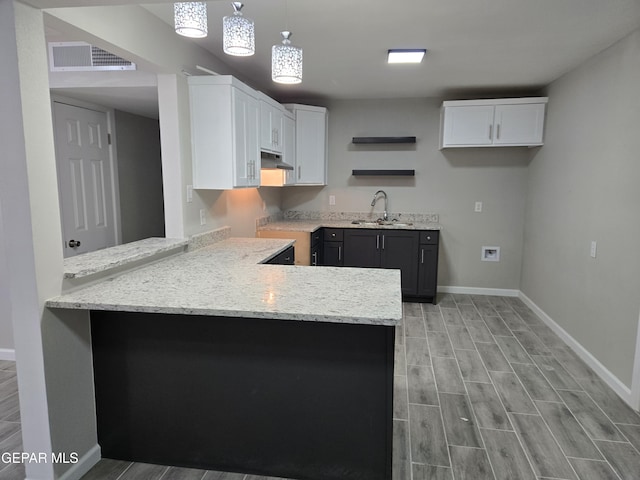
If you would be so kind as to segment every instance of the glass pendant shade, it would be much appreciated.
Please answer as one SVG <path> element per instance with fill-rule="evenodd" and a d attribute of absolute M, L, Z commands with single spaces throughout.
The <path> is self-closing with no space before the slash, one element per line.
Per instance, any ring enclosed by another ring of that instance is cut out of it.
<path fill-rule="evenodd" d="M 272 80 L 277 83 L 290 84 L 297 84 L 302 82 L 303 60 L 303 53 L 302 49 L 291 44 L 290 38 L 291 32 L 285 31 L 281 33 L 283 39 L 282 44 L 272 46 Z"/>
<path fill-rule="evenodd" d="M 243 16 L 241 10 L 244 5 L 240 2 L 231 2 L 234 9 L 233 15 L 223 17 L 223 51 L 227 54 L 237 56 L 249 56 L 255 54 L 255 30 L 253 21 Z"/>
<path fill-rule="evenodd" d="M 174 14 L 175 30 L 178 34 L 189 37 L 196 38 L 206 37 L 208 32 L 207 23 L 207 10 L 206 3 L 202 2 L 180 2 L 174 4 Z"/>

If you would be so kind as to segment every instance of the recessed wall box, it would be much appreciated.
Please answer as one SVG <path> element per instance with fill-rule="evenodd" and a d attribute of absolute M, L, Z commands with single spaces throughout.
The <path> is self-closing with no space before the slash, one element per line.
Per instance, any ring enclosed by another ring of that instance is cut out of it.
<path fill-rule="evenodd" d="M 491 261 L 496 262 L 500 261 L 500 247 L 494 246 L 482 246 L 482 252 L 481 261 Z"/>

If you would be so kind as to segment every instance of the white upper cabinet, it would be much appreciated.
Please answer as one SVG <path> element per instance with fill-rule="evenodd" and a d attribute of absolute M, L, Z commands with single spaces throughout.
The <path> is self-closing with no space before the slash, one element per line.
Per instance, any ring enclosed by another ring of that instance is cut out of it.
<path fill-rule="evenodd" d="M 441 112 L 441 148 L 460 147 L 518 146 L 537 146 L 543 144 L 543 133 L 545 106 L 548 100 L 547 96 L 528 98 L 496 99 L 461 101 L 444 101 Z"/>
<path fill-rule="evenodd" d="M 284 106 L 295 114 L 295 149 L 296 153 L 295 185 L 326 185 L 327 181 L 327 129 L 328 113 L 326 108 L 313 106 L 294 104 L 288 104 Z"/>
<path fill-rule="evenodd" d="M 260 148 L 264 151 L 280 154 L 283 152 L 284 144 L 284 107 L 265 95 L 259 92 L 260 100 L 260 114 L 261 118 L 260 123 Z"/>
<path fill-rule="evenodd" d="M 236 79 L 230 76 L 194 76 L 188 78 L 190 99 L 193 172 L 193 188 L 198 189 L 230 189 L 260 186 L 260 162 L 259 133 L 260 111 L 258 99 L 253 95 L 254 91 Z"/>
<path fill-rule="evenodd" d="M 296 132 L 295 117 L 289 112 L 285 112 L 284 117 L 283 137 L 284 141 L 282 158 L 284 162 L 294 167 L 294 170 L 285 170 L 284 177 L 284 185 L 293 185 L 296 181 L 296 144 L 295 140 Z"/>

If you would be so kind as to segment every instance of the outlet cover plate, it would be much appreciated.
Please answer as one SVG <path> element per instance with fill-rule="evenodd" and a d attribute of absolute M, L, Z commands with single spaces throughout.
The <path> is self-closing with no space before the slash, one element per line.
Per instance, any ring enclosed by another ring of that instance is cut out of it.
<path fill-rule="evenodd" d="M 500 262 L 500 247 L 496 246 L 482 246 L 482 253 L 481 260 L 485 261 Z"/>

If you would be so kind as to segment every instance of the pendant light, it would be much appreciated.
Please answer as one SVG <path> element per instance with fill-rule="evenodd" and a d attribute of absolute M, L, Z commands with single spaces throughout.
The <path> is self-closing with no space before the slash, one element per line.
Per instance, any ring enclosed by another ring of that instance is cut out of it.
<path fill-rule="evenodd" d="M 202 38 L 207 36 L 207 10 L 206 3 L 202 2 L 179 2 L 174 4 L 174 12 L 175 32 L 181 35 L 194 38 Z"/>
<path fill-rule="evenodd" d="M 227 54 L 235 56 L 252 56 L 255 52 L 255 33 L 254 22 L 250 19 L 244 17 L 241 11 L 244 3 L 238 2 L 231 2 L 234 9 L 233 15 L 223 17 L 223 51 Z"/>
<path fill-rule="evenodd" d="M 290 40 L 291 32 L 284 30 L 281 34 L 283 38 L 282 44 L 272 46 L 272 80 L 277 83 L 288 84 L 297 84 L 302 82 L 303 60 L 303 53 L 302 48 L 292 45 Z"/>

